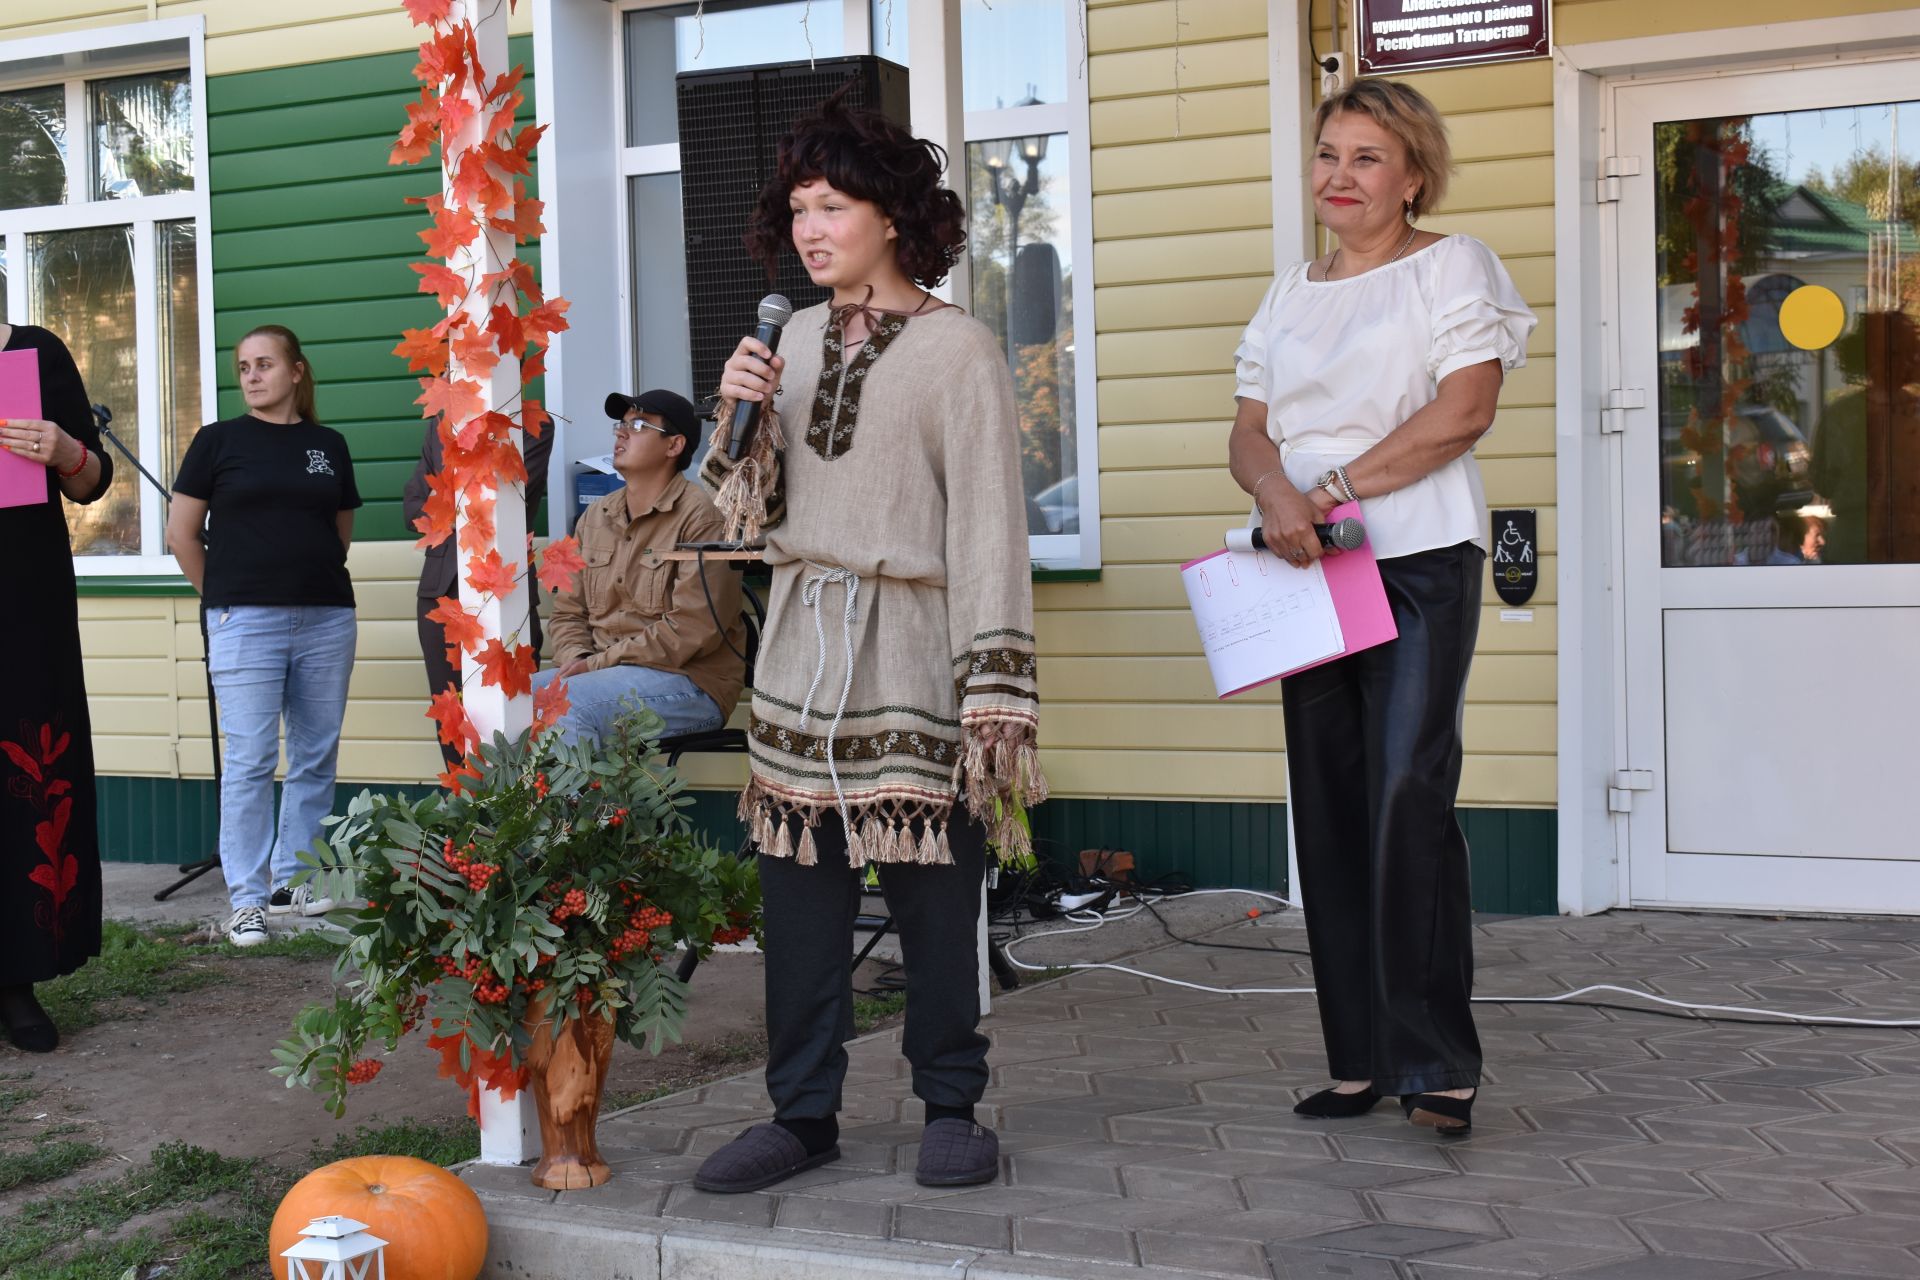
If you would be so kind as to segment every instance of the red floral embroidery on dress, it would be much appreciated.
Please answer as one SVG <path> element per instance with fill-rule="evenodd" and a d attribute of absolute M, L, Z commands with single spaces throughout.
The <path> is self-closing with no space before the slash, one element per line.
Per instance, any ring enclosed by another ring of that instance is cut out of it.
<path fill-rule="evenodd" d="M 57 776 L 54 768 L 71 744 L 71 734 L 62 731 L 56 738 L 52 725 L 40 725 L 37 744 L 29 727 L 23 723 L 20 742 L 0 741 L 0 750 L 23 776 L 10 779 L 8 788 L 44 816 L 35 826 L 35 840 L 45 860 L 30 871 L 28 878 L 47 892 L 51 900 L 36 907 L 36 922 L 52 934 L 57 945 L 63 935 L 66 903 L 79 878 L 78 858 L 66 851 L 66 836 L 72 812 L 71 780 Z"/>

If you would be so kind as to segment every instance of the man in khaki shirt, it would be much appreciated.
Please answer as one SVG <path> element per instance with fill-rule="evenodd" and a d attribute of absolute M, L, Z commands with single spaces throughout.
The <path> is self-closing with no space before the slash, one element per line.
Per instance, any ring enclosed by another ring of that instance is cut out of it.
<path fill-rule="evenodd" d="M 557 593 L 550 630 L 557 667 L 534 676 L 534 689 L 564 678 L 571 709 L 558 721 L 563 733 L 599 741 L 626 710 L 643 703 L 663 718 L 668 736 L 719 728 L 733 710 L 742 690 L 745 643 L 739 576 L 729 566 L 709 565 L 704 588 L 696 564 L 662 559 L 676 544 L 723 538 L 722 519 L 706 494 L 683 476 L 700 442 L 700 426 L 692 404 L 671 391 L 651 390 L 636 396 L 610 394 L 605 411 L 616 423 L 613 462 L 625 486 L 595 501 L 574 529 L 586 565 L 570 590 Z"/>

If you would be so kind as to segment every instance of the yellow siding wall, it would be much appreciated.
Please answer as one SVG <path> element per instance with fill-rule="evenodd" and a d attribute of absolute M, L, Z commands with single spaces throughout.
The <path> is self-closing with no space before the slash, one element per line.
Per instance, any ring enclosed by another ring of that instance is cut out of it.
<path fill-rule="evenodd" d="M 207 26 L 207 72 L 212 75 L 315 62 L 400 50 L 421 40 L 397 0 L 151 0 L 5 0 L 0 5 L 0 40 L 165 18 L 204 15 Z M 532 31 L 532 0 L 521 0 L 508 25 L 513 35 Z"/>
<path fill-rule="evenodd" d="M 79 604 L 98 771 L 108 775 L 211 777 L 204 661 L 196 598 L 85 598 Z M 342 782 L 392 783 L 430 781 L 442 767 L 431 723 L 425 717 L 427 688 L 413 619 L 419 554 L 405 542 L 358 543 L 349 555 L 358 608 L 358 641 L 343 732 L 339 777 Z M 689 756 L 682 770 L 695 786 L 729 786 L 739 781 L 726 758 Z"/>
<path fill-rule="evenodd" d="M 1233 411 L 1232 349 L 1273 276 L 1265 0 L 1213 0 L 1179 5 L 1180 39 L 1176 53 L 1174 0 L 1095 0 L 1089 16 L 1104 575 L 1098 584 L 1045 585 L 1038 592 L 1047 768 L 1062 794 L 1277 800 L 1284 792 L 1284 743 L 1276 688 L 1217 703 L 1183 599 L 1177 564 L 1217 547 L 1223 528 L 1244 519 L 1248 504 L 1225 470 L 1225 436 Z M 1526 368 L 1509 380 L 1496 432 L 1480 450 L 1492 503 L 1540 507 L 1544 558 L 1531 624 L 1499 623 L 1497 602 L 1486 611 L 1471 687 L 1462 800 L 1481 805 L 1549 805 L 1554 799 L 1556 571 L 1552 413 L 1551 74 L 1546 62 L 1421 77 L 1419 83 L 1449 113 L 1463 167 L 1450 208 L 1428 225 L 1480 235 L 1502 255 L 1542 320 Z M 1330 43 L 1325 5 L 1320 6 L 1320 48 Z"/>
<path fill-rule="evenodd" d="M 1912 0 L 1736 0 L 1692 0 L 1688 3 L 1671 3 L 1666 0 L 1555 0 L 1553 37 L 1557 45 L 1713 30 L 1726 27 L 1751 26 L 1913 9 Z"/>

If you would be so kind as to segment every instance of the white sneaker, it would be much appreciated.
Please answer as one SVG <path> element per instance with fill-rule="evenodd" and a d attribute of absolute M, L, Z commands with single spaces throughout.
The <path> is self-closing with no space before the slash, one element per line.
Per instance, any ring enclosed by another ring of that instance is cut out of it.
<path fill-rule="evenodd" d="M 268 912 L 274 915 L 292 914 L 297 913 L 309 917 L 322 915 L 334 908 L 333 900 L 325 897 L 315 898 L 310 885 L 303 884 L 297 887 L 281 886 L 274 889 L 269 899 Z"/>
<path fill-rule="evenodd" d="M 239 947 L 250 947 L 263 944 L 269 941 L 264 909 L 257 907 L 243 907 L 234 911 L 229 918 L 226 927 L 226 933 L 229 943 Z"/>

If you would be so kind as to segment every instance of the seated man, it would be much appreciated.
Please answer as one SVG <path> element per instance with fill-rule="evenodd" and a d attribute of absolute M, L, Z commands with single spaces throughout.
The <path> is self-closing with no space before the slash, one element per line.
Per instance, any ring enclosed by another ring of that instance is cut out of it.
<path fill-rule="evenodd" d="M 571 707 L 558 723 L 564 733 L 597 741 L 631 708 L 643 703 L 662 717 L 668 736 L 719 728 L 731 713 L 743 688 L 745 639 L 740 578 L 730 565 L 710 565 L 703 581 L 695 563 L 662 559 L 677 543 L 717 540 L 723 536 L 722 519 L 705 493 L 683 476 L 701 440 L 699 422 L 689 401 L 670 391 L 651 390 L 634 397 L 610 394 L 605 411 L 616 420 L 613 463 L 625 486 L 593 502 L 574 529 L 586 564 L 570 590 L 557 594 L 550 629 L 556 668 L 535 675 L 534 689 L 565 678 Z"/>

